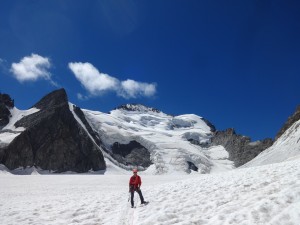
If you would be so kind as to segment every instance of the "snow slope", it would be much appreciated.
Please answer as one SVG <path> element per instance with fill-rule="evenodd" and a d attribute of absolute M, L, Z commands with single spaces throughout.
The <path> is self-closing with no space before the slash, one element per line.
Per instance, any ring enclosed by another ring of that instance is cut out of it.
<path fill-rule="evenodd" d="M 140 205 L 138 197 L 134 198 L 138 208 L 131 209 L 128 200 L 128 175 L 112 175 L 108 176 L 96 175 L 75 175 L 21 176 L 0 174 L 0 224 L 38 225 L 43 224 L 63 225 L 67 224 L 112 225 L 220 225 L 300 225 L 300 159 L 297 160 L 263 166 L 232 170 L 227 172 L 211 174 L 196 174 L 188 176 L 169 175 L 153 176 L 142 174 L 142 191 L 144 196 L 150 203 L 144 207 Z"/>
<path fill-rule="evenodd" d="M 300 120 L 296 122 L 287 130 L 286 130 L 284 134 L 279 138 L 277 140 L 272 146 L 261 153 L 255 158 L 249 162 L 242 166 L 245 167 L 256 166 L 268 164 L 272 163 L 276 163 L 291 160 L 296 159 L 300 157 Z"/>
<path fill-rule="evenodd" d="M 23 131 L 26 129 L 22 127 L 15 128 L 17 127 L 14 126 L 16 122 L 24 117 L 39 111 L 40 110 L 36 108 L 32 108 L 28 110 L 20 110 L 15 107 L 11 109 L 10 108 L 11 116 L 8 124 L 0 130 L 0 147 L 3 146 L 7 145 L 16 137 Z"/>
<path fill-rule="evenodd" d="M 116 142 L 123 144 L 127 144 L 131 141 L 135 140 L 145 147 L 150 151 L 152 161 L 154 165 L 149 167 L 147 173 L 164 174 L 173 174 L 190 173 L 188 162 L 191 162 L 197 166 L 200 173 L 208 173 L 212 171 L 229 170 L 234 168 L 233 162 L 228 160 L 229 155 L 225 149 L 221 146 L 212 147 L 208 149 L 200 146 L 202 144 L 208 143 L 212 135 L 210 128 L 201 117 L 191 114 L 176 116 L 171 116 L 159 111 L 153 111 L 142 105 L 138 105 L 132 110 L 117 109 L 110 112 L 109 114 L 96 111 L 87 110 L 83 110 L 86 118 L 93 129 L 97 132 L 108 149 Z M 191 144 L 189 139 L 192 139 L 201 144 L 199 145 Z"/>

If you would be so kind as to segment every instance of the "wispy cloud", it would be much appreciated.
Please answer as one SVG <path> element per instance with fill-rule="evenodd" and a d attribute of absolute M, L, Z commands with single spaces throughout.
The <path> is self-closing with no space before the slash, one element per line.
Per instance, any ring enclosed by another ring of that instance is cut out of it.
<path fill-rule="evenodd" d="M 129 79 L 125 80 L 127 81 L 122 81 L 121 84 L 121 89 L 118 90 L 118 95 L 123 97 L 126 98 L 136 98 L 140 96 L 150 97 L 154 95 L 156 92 L 156 84 L 151 84 L 147 83 L 139 82 Z"/>
<path fill-rule="evenodd" d="M 88 96 L 86 96 L 80 93 L 77 93 L 77 98 L 80 100 L 85 101 L 83 100 L 88 100 Z"/>
<path fill-rule="evenodd" d="M 6 68 L 5 64 L 8 62 L 4 59 L 0 58 L 0 69 L 5 70 L 3 69 L 7 69 Z"/>
<path fill-rule="evenodd" d="M 89 93 L 90 95 L 95 96 L 100 96 L 107 92 L 112 91 L 116 93 L 117 95 L 127 99 L 131 98 L 144 97 L 150 97 L 156 94 L 156 84 L 152 83 L 145 83 L 132 80 L 129 79 L 125 81 L 121 81 L 114 77 L 107 74 L 102 73 L 90 63 L 74 62 L 70 62 L 68 65 L 70 69 L 74 74 L 77 79 Z M 83 95 L 76 96 L 80 99 L 83 99 Z"/>
<path fill-rule="evenodd" d="M 50 74 L 49 70 L 51 67 L 50 59 L 46 57 L 43 57 L 37 54 L 31 54 L 31 56 L 26 56 L 19 61 L 21 62 L 16 63 L 12 63 L 11 68 L 10 70 L 14 77 L 20 82 L 32 81 L 32 82 L 37 80 L 39 79 L 43 79 L 49 81 L 52 85 L 57 86 L 58 86 L 51 78 L 51 72 Z"/>

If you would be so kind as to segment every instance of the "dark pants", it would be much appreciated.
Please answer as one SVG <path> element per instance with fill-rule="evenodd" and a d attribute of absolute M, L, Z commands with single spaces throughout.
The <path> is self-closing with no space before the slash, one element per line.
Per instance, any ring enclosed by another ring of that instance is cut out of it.
<path fill-rule="evenodd" d="M 140 188 L 135 188 L 137 189 L 132 188 L 130 189 L 131 195 L 131 205 L 134 206 L 134 192 L 136 191 L 139 195 L 141 202 L 142 203 L 144 203 L 144 199 L 141 191 Z"/>

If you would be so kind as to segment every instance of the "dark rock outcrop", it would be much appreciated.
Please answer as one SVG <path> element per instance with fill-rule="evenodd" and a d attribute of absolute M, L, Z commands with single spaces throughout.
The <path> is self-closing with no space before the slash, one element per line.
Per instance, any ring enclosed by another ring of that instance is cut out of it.
<path fill-rule="evenodd" d="M 7 107 L 4 104 L 0 103 L 0 129 L 7 125 L 9 122 L 9 118 L 11 114 Z"/>
<path fill-rule="evenodd" d="M 121 105 L 114 109 L 120 109 L 130 111 L 135 111 L 150 112 L 148 111 L 153 112 L 160 113 L 161 111 L 155 108 L 146 106 L 141 104 L 131 103 L 132 104 L 127 104 Z"/>
<path fill-rule="evenodd" d="M 223 131 L 217 131 L 211 140 L 211 146 L 221 145 L 228 151 L 229 155 L 229 159 L 233 161 L 237 167 L 238 167 L 253 159 L 254 158 L 260 153 L 273 144 L 273 140 L 269 138 L 265 139 L 261 141 L 253 142 L 252 143 L 250 137 L 243 136 L 236 134 L 234 129 L 230 128 Z"/>
<path fill-rule="evenodd" d="M 0 92 L 0 129 L 7 125 L 9 122 L 9 118 L 11 115 L 9 109 L 14 107 L 14 100 L 12 100 L 8 94 L 1 94 Z"/>
<path fill-rule="evenodd" d="M 126 165 L 136 166 L 149 167 L 152 163 L 150 159 L 150 154 L 148 150 L 146 148 L 136 141 L 131 141 L 127 144 L 121 144 L 117 142 L 114 143 L 111 148 L 113 155 L 112 155 L 118 162 L 123 164 Z"/>
<path fill-rule="evenodd" d="M 208 127 L 210 127 L 211 132 L 215 132 L 216 130 L 215 126 L 208 120 L 202 117 L 202 120 L 206 123 Z"/>
<path fill-rule="evenodd" d="M 69 171 L 82 172 L 86 172 L 91 169 L 96 170 L 101 170 L 106 168 L 105 162 L 102 152 L 76 120 L 70 110 L 65 89 L 61 89 L 51 93 L 43 98 L 35 105 L 40 111 L 25 117 L 18 121 L 15 125 L 17 127 L 24 127 L 27 129 L 18 136 L 7 146 L 3 149 L 0 149 L 0 162 L 10 169 L 14 169 L 20 167 L 35 166 L 45 170 L 49 170 L 59 172 Z"/>
<path fill-rule="evenodd" d="M 0 92 L 0 103 L 2 103 L 8 107 L 11 108 L 15 107 L 14 106 L 14 100 L 12 99 L 11 98 L 8 94 L 1 94 Z"/>
<path fill-rule="evenodd" d="M 276 136 L 275 139 L 276 140 L 288 129 L 296 122 L 299 120 L 300 120 L 300 106 L 298 106 L 294 114 L 288 118 L 288 119 L 279 131 Z"/>
<path fill-rule="evenodd" d="M 199 167 L 195 166 L 195 164 L 189 161 L 187 161 L 188 165 L 188 169 L 191 171 L 192 170 L 198 172 L 198 168 Z"/>

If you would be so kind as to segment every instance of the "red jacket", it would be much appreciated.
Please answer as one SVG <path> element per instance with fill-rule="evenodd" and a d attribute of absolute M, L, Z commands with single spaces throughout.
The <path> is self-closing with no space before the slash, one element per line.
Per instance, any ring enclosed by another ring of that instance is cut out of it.
<path fill-rule="evenodd" d="M 140 176 L 136 175 L 137 176 L 133 176 L 130 178 L 129 185 L 129 186 L 133 186 L 135 188 L 140 187 L 142 182 L 141 183 L 141 179 Z"/>

